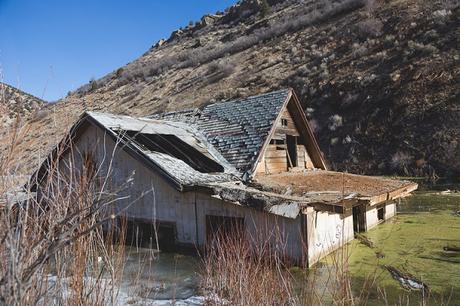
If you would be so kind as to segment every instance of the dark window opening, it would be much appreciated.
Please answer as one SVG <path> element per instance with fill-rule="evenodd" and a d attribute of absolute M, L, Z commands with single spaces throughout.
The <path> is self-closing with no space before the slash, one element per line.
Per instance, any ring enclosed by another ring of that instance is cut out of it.
<path fill-rule="evenodd" d="M 297 144 L 300 145 L 305 145 L 305 142 L 304 142 L 302 137 L 298 136 L 296 137 L 297 141 Z"/>
<path fill-rule="evenodd" d="M 287 157 L 288 161 L 288 165 L 290 165 L 290 167 L 296 167 L 297 165 L 297 145 L 296 138 L 295 136 L 287 135 L 286 134 L 287 148 L 288 152 Z"/>
<path fill-rule="evenodd" d="M 354 233 L 364 232 L 366 229 L 365 213 L 365 209 L 363 205 L 359 205 L 352 208 L 353 220 Z"/>
<path fill-rule="evenodd" d="M 285 151 L 286 149 L 285 145 L 285 141 L 280 139 L 271 139 L 269 144 L 276 145 L 276 150 L 282 151 L 281 150 Z"/>
<path fill-rule="evenodd" d="M 157 223 L 134 220 L 128 220 L 126 224 L 126 233 L 125 244 L 131 246 L 145 248 L 158 249 L 162 251 L 170 252 L 175 251 L 176 231 L 174 223 L 161 222 Z"/>
<path fill-rule="evenodd" d="M 288 120 L 286 119 L 281 119 L 281 125 L 283 126 L 287 126 L 288 124 Z"/>
<path fill-rule="evenodd" d="M 212 242 L 215 238 L 222 239 L 230 238 L 234 237 L 238 235 L 244 235 L 244 218 L 236 217 L 216 216 L 210 215 L 206 215 L 206 234 L 208 242 Z"/>
<path fill-rule="evenodd" d="M 270 144 L 284 145 L 284 140 L 280 139 L 272 139 L 270 142 Z"/>
<path fill-rule="evenodd" d="M 384 215 L 385 211 L 384 207 L 382 207 L 378 209 L 377 212 L 377 216 L 379 221 L 384 221 Z"/>
<path fill-rule="evenodd" d="M 128 137 L 146 150 L 158 152 L 170 155 L 185 162 L 191 167 L 196 170 L 203 173 L 223 172 L 224 168 L 217 162 L 206 156 L 190 145 L 180 139 L 174 135 L 160 134 L 145 134 L 134 131 L 125 131 L 119 134 Z"/>

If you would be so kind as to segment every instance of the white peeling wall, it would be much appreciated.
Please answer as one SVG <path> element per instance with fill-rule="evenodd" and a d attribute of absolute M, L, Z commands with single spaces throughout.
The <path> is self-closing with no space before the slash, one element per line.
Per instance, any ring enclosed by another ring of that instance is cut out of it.
<path fill-rule="evenodd" d="M 308 239 L 308 264 L 311 266 L 323 257 L 330 253 L 354 238 L 353 225 L 353 219 L 350 213 L 346 216 L 336 213 L 321 211 L 312 211 L 307 214 L 308 225 L 307 229 Z"/>
<path fill-rule="evenodd" d="M 376 226 L 379 222 L 377 214 L 377 207 L 373 207 L 369 208 L 368 206 L 366 213 L 366 230 L 369 230 Z"/>
<path fill-rule="evenodd" d="M 385 210 L 385 220 L 387 220 L 395 216 L 396 214 L 396 203 L 389 203 L 391 204 L 387 204 Z"/>
<path fill-rule="evenodd" d="M 380 221 L 378 219 L 378 209 L 382 207 L 382 205 L 378 205 L 380 206 L 376 206 L 368 207 L 366 213 L 366 230 L 369 230 L 373 228 L 378 225 Z M 385 205 L 384 220 L 387 220 L 395 216 L 396 212 L 396 204 L 392 202 L 392 203 L 387 204 Z"/>

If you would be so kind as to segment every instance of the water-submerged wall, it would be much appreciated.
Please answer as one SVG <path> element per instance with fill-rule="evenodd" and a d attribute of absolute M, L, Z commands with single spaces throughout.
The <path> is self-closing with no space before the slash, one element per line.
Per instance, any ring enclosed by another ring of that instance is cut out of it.
<path fill-rule="evenodd" d="M 222 216 L 243 219 L 247 239 L 255 246 L 268 243 L 273 250 L 295 263 L 312 265 L 353 238 L 353 219 L 350 211 L 344 214 L 322 211 L 314 211 L 311 206 L 301 215 L 294 219 L 279 216 L 217 199 L 204 192 L 196 191 L 180 192 L 163 177 L 117 145 L 113 139 L 98 127 L 88 124 L 61 164 L 74 169 L 81 169 L 84 157 L 90 155 L 99 170 L 98 176 L 104 177 L 108 173 L 107 189 L 117 191 L 117 196 L 124 198 L 117 201 L 111 213 L 119 214 L 140 222 L 173 225 L 174 244 L 192 247 L 201 247 L 206 244 L 208 235 L 207 222 L 209 216 Z"/>
<path fill-rule="evenodd" d="M 388 203 L 386 203 L 378 205 L 367 207 L 366 214 L 366 230 L 369 230 L 376 226 L 380 223 L 393 217 L 396 213 L 396 203 L 392 202 Z"/>
<path fill-rule="evenodd" d="M 306 214 L 307 218 L 307 230 L 308 252 L 308 265 L 312 266 L 322 258 L 354 238 L 353 225 L 353 218 L 350 211 L 342 214 L 324 211 L 316 211 L 312 209 L 309 209 Z"/>

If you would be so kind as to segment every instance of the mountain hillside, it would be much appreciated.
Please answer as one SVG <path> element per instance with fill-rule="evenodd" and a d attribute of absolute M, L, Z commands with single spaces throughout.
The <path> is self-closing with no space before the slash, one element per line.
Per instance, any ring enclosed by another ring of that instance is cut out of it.
<path fill-rule="evenodd" d="M 31 123 L 30 133 L 23 137 L 17 152 L 23 172 L 29 172 L 37 163 L 37 159 L 49 151 L 84 110 L 94 110 L 142 116 L 154 113 L 201 106 L 205 103 L 257 94 L 285 87 L 294 87 L 314 128 L 322 150 L 333 169 L 372 174 L 437 175 L 460 173 L 460 95 L 459 12 L 458 1 L 396 0 L 320 0 L 316 1 L 290 0 L 247 0 L 235 5 L 225 11 L 204 16 L 199 22 L 173 32 L 170 37 L 159 41 L 138 59 L 98 80 L 89 82 L 54 105 L 48 105 L 40 111 L 42 115 Z"/>
<path fill-rule="evenodd" d="M 9 126 L 19 117 L 22 119 L 28 119 L 31 114 L 35 112 L 43 106 L 45 102 L 38 98 L 24 92 L 16 88 L 6 84 L 0 82 L 0 127 L 5 128 Z"/>

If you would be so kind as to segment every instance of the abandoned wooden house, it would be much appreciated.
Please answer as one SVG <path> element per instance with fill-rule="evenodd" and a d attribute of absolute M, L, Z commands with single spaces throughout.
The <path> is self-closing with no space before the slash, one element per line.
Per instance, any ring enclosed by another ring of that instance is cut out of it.
<path fill-rule="evenodd" d="M 231 232 L 237 225 L 253 243 L 261 239 L 269 241 L 271 246 L 293 261 L 310 266 L 335 249 L 354 238 L 354 233 L 365 231 L 396 214 L 396 200 L 410 194 L 418 186 L 411 182 L 348 174 L 329 171 L 327 165 L 297 97 L 291 88 L 237 100 L 210 104 L 201 108 L 153 115 L 140 118 L 87 111 L 72 128 L 66 141 L 60 144 L 74 149 L 65 151 L 58 165 L 78 171 L 90 159 L 91 163 L 100 165 L 99 175 L 110 172 L 111 185 L 130 185 L 119 192 L 127 197 L 117 203 L 116 213 L 128 217 L 128 236 L 134 233 L 152 240 L 151 225 L 156 225 L 160 250 L 181 246 L 203 246 L 212 239 L 214 232 Z M 51 164 L 52 153 L 37 173 L 38 189 Z"/>

